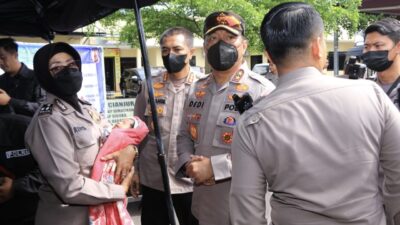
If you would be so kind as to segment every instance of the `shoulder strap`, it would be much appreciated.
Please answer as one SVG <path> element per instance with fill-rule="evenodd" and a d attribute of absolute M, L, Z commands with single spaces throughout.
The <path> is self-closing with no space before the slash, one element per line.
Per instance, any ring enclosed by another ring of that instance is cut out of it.
<path fill-rule="evenodd" d="M 396 80 L 391 86 L 387 92 L 386 93 L 389 97 L 390 93 L 394 90 L 393 89 L 397 87 L 399 82 L 400 82 L 400 75 Z"/>

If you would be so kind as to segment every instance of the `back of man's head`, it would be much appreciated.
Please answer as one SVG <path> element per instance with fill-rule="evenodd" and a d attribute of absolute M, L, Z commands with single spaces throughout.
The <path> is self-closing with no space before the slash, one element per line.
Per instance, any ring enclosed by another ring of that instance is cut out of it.
<path fill-rule="evenodd" d="M 183 35 L 185 38 L 186 45 L 190 48 L 193 48 L 194 36 L 192 32 L 186 28 L 182 27 L 173 27 L 164 31 L 160 38 L 159 44 L 161 45 L 164 43 L 164 39 L 167 37 L 175 35 Z"/>
<path fill-rule="evenodd" d="M 15 41 L 14 39 L 10 38 L 0 38 L 0 48 L 2 48 L 6 51 L 10 53 L 16 53 L 18 50 L 18 45 Z"/>
<path fill-rule="evenodd" d="M 261 35 L 265 48 L 275 64 L 282 65 L 285 61 L 289 59 L 288 56 L 292 57 L 303 54 L 307 50 L 312 38 L 322 35 L 324 30 L 322 19 L 320 15 L 311 5 L 300 2 L 286 2 L 278 5 L 271 9 L 265 16 L 262 22 L 260 30 Z"/>
<path fill-rule="evenodd" d="M 366 36 L 371 33 L 376 32 L 377 32 L 382 35 L 387 36 L 396 44 L 400 41 L 400 21 L 396 19 L 392 18 L 385 18 L 383 19 L 378 21 L 368 26 L 365 31 L 365 36 Z"/>

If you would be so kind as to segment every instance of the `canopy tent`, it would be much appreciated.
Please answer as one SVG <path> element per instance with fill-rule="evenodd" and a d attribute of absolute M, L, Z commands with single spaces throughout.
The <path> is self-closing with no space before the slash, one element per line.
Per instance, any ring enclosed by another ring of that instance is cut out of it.
<path fill-rule="evenodd" d="M 77 29 L 92 23 L 108 15 L 121 8 L 133 8 L 134 0 L 72 0 L 0 0 L 0 35 L 15 36 L 40 37 L 49 40 L 54 39 L 54 32 L 62 34 L 68 34 Z M 140 7 L 150 5 L 157 1 L 151 0 L 140 0 L 138 2 Z"/>
<path fill-rule="evenodd" d="M 375 13 L 380 13 L 390 15 L 400 15 L 400 1 L 398 0 L 363 0 L 362 5 L 360 8 L 361 13 L 362 12 Z"/>

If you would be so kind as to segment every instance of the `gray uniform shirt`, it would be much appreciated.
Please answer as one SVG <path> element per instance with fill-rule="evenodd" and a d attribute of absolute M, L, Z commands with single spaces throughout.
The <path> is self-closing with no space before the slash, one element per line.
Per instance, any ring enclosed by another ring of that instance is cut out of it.
<path fill-rule="evenodd" d="M 91 107 L 89 103 L 83 102 L 80 104 L 83 114 L 79 113 L 67 103 L 51 94 L 47 92 L 47 99 L 45 104 L 41 106 L 34 116 L 25 134 L 25 141 L 28 147 L 31 151 L 39 166 L 41 172 L 46 181 L 39 190 L 40 200 L 36 216 L 36 224 L 45 225 L 72 225 L 85 225 L 89 224 L 88 205 L 94 205 L 123 199 L 126 193 L 121 185 L 109 184 L 95 181 L 89 178 L 91 170 L 98 152 L 102 126 L 107 122 L 102 120 L 99 114 Z"/>
<path fill-rule="evenodd" d="M 167 159 L 167 167 L 171 194 L 193 192 L 193 186 L 192 181 L 186 178 L 176 178 L 174 175 L 174 169 L 177 159 L 176 142 L 176 138 L 180 125 L 182 119 L 184 102 L 191 87 L 194 81 L 198 79 L 200 75 L 193 72 L 189 73 L 184 84 L 176 88 L 171 80 L 167 72 L 163 71 L 153 78 L 153 85 L 158 115 L 159 124 L 161 131 L 162 139 Z M 139 169 L 140 179 L 140 183 L 148 187 L 162 191 L 164 190 L 160 168 L 157 156 L 157 148 L 152 119 L 149 101 L 147 86 L 143 84 L 143 89 L 136 99 L 134 114 L 147 123 L 150 132 L 146 139 L 140 146 Z"/>
<path fill-rule="evenodd" d="M 246 92 L 250 94 L 254 100 L 266 95 L 274 89 L 274 85 L 263 77 L 250 71 L 244 64 L 240 70 L 232 76 L 231 80 L 218 88 L 212 75 L 210 75 L 197 81 L 194 89 L 192 89 L 186 102 L 184 110 L 185 114 L 178 137 L 178 152 L 179 158 L 176 165 L 177 173 L 179 177 L 185 176 L 182 170 L 185 163 L 189 161 L 192 154 L 201 155 L 211 158 L 213 172 L 217 183 L 211 186 L 195 186 L 194 189 L 192 203 L 192 211 L 195 217 L 199 220 L 200 224 L 214 225 L 224 225 L 229 224 L 229 195 L 231 171 L 232 164 L 231 163 L 230 151 L 233 135 L 233 129 L 239 116 L 239 112 L 237 112 L 233 103 L 232 95 L 236 93 L 240 96 Z"/>
<path fill-rule="evenodd" d="M 232 150 L 233 165 L 231 195 L 231 217 L 234 225 L 249 224 L 255 225 L 267 224 L 265 217 L 265 189 L 267 185 L 273 193 L 271 201 L 273 225 L 297 225 L 301 224 L 314 225 L 385 225 L 386 221 L 379 185 L 378 167 L 382 166 L 385 177 L 385 184 L 383 189 L 386 210 L 391 217 L 400 211 L 400 115 L 381 88 L 372 82 L 363 80 L 346 80 L 324 76 L 312 66 L 294 71 L 281 77 L 277 88 L 273 93 L 258 102 L 247 112 L 241 118 L 235 134 Z"/>
<path fill-rule="evenodd" d="M 400 98 L 399 100 L 400 94 L 400 82 L 398 82 L 396 86 L 388 93 L 389 89 L 394 85 L 394 83 L 389 85 L 384 85 L 379 82 L 379 80 L 377 80 L 376 83 L 383 89 L 385 93 L 387 93 L 392 102 L 394 103 L 396 107 L 400 110 Z"/>

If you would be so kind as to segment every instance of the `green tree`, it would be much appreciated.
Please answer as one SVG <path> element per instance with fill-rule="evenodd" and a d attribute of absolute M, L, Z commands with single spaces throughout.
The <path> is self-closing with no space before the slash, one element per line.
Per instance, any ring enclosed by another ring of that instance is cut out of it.
<path fill-rule="evenodd" d="M 143 21 L 147 38 L 158 38 L 165 29 L 174 26 L 183 26 L 189 29 L 198 36 L 202 37 L 202 30 L 205 17 L 212 12 L 219 10 L 228 10 L 233 11 L 241 15 L 246 22 L 246 37 L 250 40 L 250 53 L 258 53 L 262 52 L 262 45 L 259 36 L 259 26 L 265 14 L 274 6 L 280 3 L 290 1 L 288 0 L 161 0 L 155 6 L 147 7 L 142 10 Z M 325 23 L 326 32 L 330 33 L 336 29 L 344 29 L 352 33 L 358 30 L 361 22 L 366 23 L 371 19 L 358 11 L 358 8 L 361 4 L 362 0 L 303 0 L 314 6 L 320 13 Z M 120 29 L 120 39 L 137 47 L 137 34 L 133 10 L 120 10 L 100 22 L 111 30 L 115 30 L 118 24 L 124 24 Z"/>

